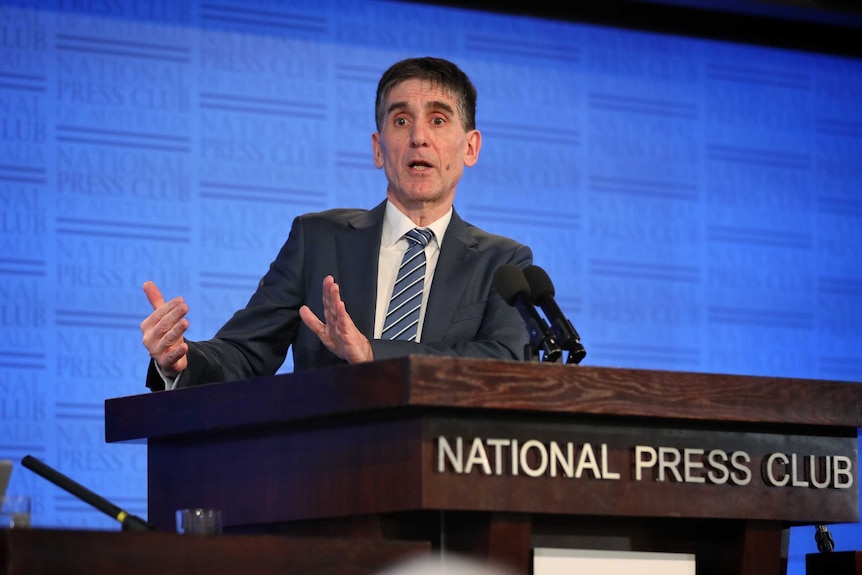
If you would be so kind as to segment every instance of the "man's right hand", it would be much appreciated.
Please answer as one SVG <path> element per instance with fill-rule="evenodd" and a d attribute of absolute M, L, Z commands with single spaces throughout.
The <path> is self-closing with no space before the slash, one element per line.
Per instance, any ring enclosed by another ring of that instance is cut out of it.
<path fill-rule="evenodd" d="M 152 281 L 148 281 L 143 284 L 143 289 L 154 310 L 140 325 L 143 336 L 142 342 L 160 369 L 164 376 L 173 378 L 186 369 L 188 365 L 187 355 L 188 345 L 185 341 L 183 336 L 189 325 L 188 321 L 185 317 L 188 312 L 188 308 L 182 297 L 175 298 L 166 303 L 160 291 Z"/>

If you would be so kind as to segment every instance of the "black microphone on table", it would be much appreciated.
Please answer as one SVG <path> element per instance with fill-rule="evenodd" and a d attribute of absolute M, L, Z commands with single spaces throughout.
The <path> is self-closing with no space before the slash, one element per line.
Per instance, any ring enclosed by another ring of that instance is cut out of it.
<path fill-rule="evenodd" d="M 21 461 L 22 465 L 68 492 L 120 522 L 124 531 L 152 531 L 154 528 L 144 520 L 134 515 L 130 514 L 56 470 L 30 455 L 26 455 Z"/>
<path fill-rule="evenodd" d="M 513 264 L 504 264 L 495 271 L 493 282 L 495 288 L 507 304 L 515 307 L 521 315 L 530 336 L 530 342 L 528 346 L 530 350 L 529 357 L 534 359 L 539 356 L 539 350 L 543 351 L 543 361 L 550 362 L 556 362 L 562 356 L 562 350 L 549 326 L 530 300 L 530 289 L 523 272 L 519 267 Z"/>
<path fill-rule="evenodd" d="M 822 553 L 830 553 L 834 551 L 834 541 L 831 534 L 825 524 L 818 524 L 815 528 L 815 540 L 818 551 Z"/>
<path fill-rule="evenodd" d="M 561 348 L 568 352 L 567 363 L 578 364 L 586 355 L 586 351 L 580 340 L 580 336 L 570 321 L 564 314 L 554 298 L 555 294 L 553 283 L 545 270 L 538 266 L 532 265 L 525 268 L 523 272 L 530 288 L 531 302 L 541 308 L 550 322 L 551 328 L 557 339 Z"/>

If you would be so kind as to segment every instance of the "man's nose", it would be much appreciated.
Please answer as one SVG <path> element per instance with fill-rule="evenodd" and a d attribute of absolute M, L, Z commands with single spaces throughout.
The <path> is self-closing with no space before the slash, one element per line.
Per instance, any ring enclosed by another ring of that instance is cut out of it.
<path fill-rule="evenodd" d="M 428 141 L 428 128 L 423 122 L 416 122 L 412 125 L 411 136 L 411 146 L 418 147 L 427 145 Z"/>

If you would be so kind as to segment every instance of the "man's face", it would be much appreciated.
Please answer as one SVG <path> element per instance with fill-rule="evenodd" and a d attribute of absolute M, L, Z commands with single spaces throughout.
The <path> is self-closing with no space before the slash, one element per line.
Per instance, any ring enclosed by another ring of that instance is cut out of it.
<path fill-rule="evenodd" d="M 384 169 L 388 182 L 387 197 L 405 212 L 420 209 L 446 211 L 453 202 L 456 188 L 465 166 L 473 166 L 478 159 L 481 137 L 477 130 L 464 131 L 456 100 L 447 91 L 424 80 L 408 79 L 395 86 L 389 93 L 385 106 L 386 113 L 379 132 L 372 134 L 375 167 Z"/>

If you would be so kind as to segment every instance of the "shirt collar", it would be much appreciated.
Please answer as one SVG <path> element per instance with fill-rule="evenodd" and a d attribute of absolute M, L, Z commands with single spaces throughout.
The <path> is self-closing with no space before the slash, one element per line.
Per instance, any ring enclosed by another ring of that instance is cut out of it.
<path fill-rule="evenodd" d="M 387 199 L 384 218 L 382 236 L 382 245 L 385 247 L 390 247 L 400 240 L 405 233 L 417 226 L 393 204 Z M 431 241 L 436 241 L 438 246 L 442 245 L 443 237 L 450 222 L 453 212 L 451 205 L 447 213 L 430 224 L 424 227 L 430 229 L 434 232 L 434 237 Z"/>

